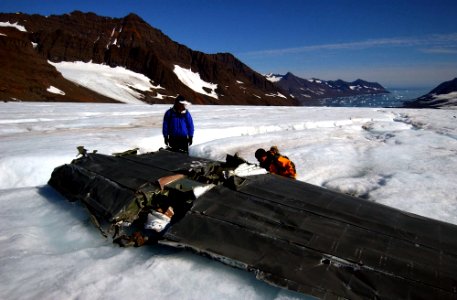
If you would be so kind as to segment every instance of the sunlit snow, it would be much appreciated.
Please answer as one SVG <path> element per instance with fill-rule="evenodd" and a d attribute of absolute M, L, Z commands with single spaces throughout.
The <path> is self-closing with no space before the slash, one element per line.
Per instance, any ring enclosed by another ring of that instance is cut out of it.
<path fill-rule="evenodd" d="M 96 91 L 101 94 L 124 103 L 137 104 L 145 103 L 140 100 L 143 96 L 137 91 L 148 91 L 154 89 L 163 89 L 162 87 L 153 85 L 148 77 L 142 74 L 136 73 L 122 67 L 117 67 L 113 68 L 109 66 L 91 63 L 86 63 L 80 61 L 76 62 L 61 62 L 57 63 L 49 62 L 67 79 L 89 89 Z"/>
<path fill-rule="evenodd" d="M 10 23 L 9 21 L 7 22 L 0 22 L 0 27 L 12 27 L 18 29 L 20 31 L 27 32 L 24 26 L 20 25 L 16 22 L 17 23 Z"/>
<path fill-rule="evenodd" d="M 434 94 L 433 97 L 434 100 L 445 100 L 446 102 L 445 106 L 453 107 L 457 107 L 457 92 L 450 92 L 452 93 L 444 94 L 440 94 L 438 95 Z"/>
<path fill-rule="evenodd" d="M 275 75 L 271 73 L 264 75 L 266 79 L 273 83 L 278 82 L 282 79 L 282 76 Z"/>
<path fill-rule="evenodd" d="M 66 93 L 61 90 L 53 86 L 49 86 L 51 87 L 48 87 L 47 91 L 51 93 L 65 95 L 65 94 Z"/>
<path fill-rule="evenodd" d="M 255 275 L 186 251 L 160 246 L 123 249 L 104 239 L 92 223 L 83 207 L 68 202 L 46 184 L 54 167 L 70 162 L 76 157 L 78 145 L 107 154 L 139 147 L 141 153 L 155 151 L 164 146 L 161 131 L 163 115 L 170 105 L 81 104 L 71 103 L 10 103 L 0 103 L 0 283 L 0 299 L 279 299 L 298 299 L 306 296 L 271 286 L 255 279 Z M 366 201 L 373 201 L 432 218 L 457 224 L 457 127 L 455 110 L 426 110 L 359 108 L 229 106 L 208 106 L 192 105 L 189 109 L 194 119 L 196 132 L 189 154 L 223 161 L 226 154 L 236 153 L 253 163 L 256 148 L 275 145 L 296 164 L 299 180 L 361 197 Z"/>
<path fill-rule="evenodd" d="M 196 92 L 202 94 L 218 99 L 218 95 L 215 91 L 217 88 L 217 84 L 209 83 L 201 79 L 200 74 L 194 72 L 190 69 L 183 68 L 175 64 L 174 68 L 174 72 L 180 81 L 187 86 Z"/>
<path fill-rule="evenodd" d="M 274 93 L 269 94 L 265 94 L 265 96 L 272 97 L 278 97 L 282 98 L 287 99 L 287 97 L 278 92 L 276 94 Z"/>

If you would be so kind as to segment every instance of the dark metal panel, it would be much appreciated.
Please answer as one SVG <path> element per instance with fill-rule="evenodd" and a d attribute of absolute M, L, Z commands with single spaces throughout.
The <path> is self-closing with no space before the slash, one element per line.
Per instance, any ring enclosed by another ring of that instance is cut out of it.
<path fill-rule="evenodd" d="M 189 212 L 181 219 L 175 222 L 165 234 L 162 243 L 183 246 L 233 265 L 255 272 L 258 278 L 279 286 L 306 293 L 325 299 L 336 299 L 340 297 L 352 299 L 457 299 L 457 226 L 407 213 L 399 210 L 301 182 L 274 175 L 262 175 L 246 178 L 243 184 L 229 188 L 222 185 L 217 186 L 197 199 Z M 143 155 L 116 157 L 97 154 L 90 154 L 73 162 L 55 169 L 49 183 L 72 200 L 81 200 L 100 215 L 110 220 L 133 202 L 138 191 L 156 184 L 159 178 L 181 172 L 198 173 L 201 168 L 204 174 L 220 163 L 167 151 L 160 151 Z"/>
<path fill-rule="evenodd" d="M 75 165 L 104 177 L 132 190 L 137 190 L 144 184 L 148 182 L 156 182 L 159 178 L 175 174 L 166 170 L 167 169 L 150 166 L 121 157 L 116 157 L 98 154 L 88 154 L 88 155 L 75 161 Z"/>
<path fill-rule="evenodd" d="M 182 170 L 186 170 L 193 169 L 205 166 L 207 164 L 214 164 L 215 162 L 207 159 L 192 157 L 185 154 L 169 151 L 157 151 L 159 152 L 150 153 L 139 155 L 126 156 L 125 159 L 137 162 L 143 165 L 170 171 L 177 172 Z"/>
<path fill-rule="evenodd" d="M 290 180 L 281 176 L 268 175 L 251 177 L 238 189 L 239 192 L 260 197 L 267 200 L 310 212 L 327 218 L 334 219 L 375 232 L 427 246 L 431 248 L 437 248 L 450 253 L 457 253 L 457 226 L 439 221 L 404 212 L 381 204 L 367 201 L 344 194 L 338 193 L 302 182 Z"/>
<path fill-rule="evenodd" d="M 351 206 L 363 207 L 366 202 L 373 212 L 385 216 L 384 223 L 379 217 L 373 222 L 352 222 L 354 215 L 344 219 L 345 213 L 334 214 L 323 207 L 317 209 L 317 202 L 309 206 L 305 195 L 309 185 L 287 179 L 280 185 L 273 184 L 279 177 L 268 175 L 249 179 L 235 191 L 219 185 L 196 200 L 190 212 L 178 223 L 172 226 L 165 235 L 166 239 L 214 257 L 233 260 L 233 264 L 255 271 L 265 280 L 284 287 L 326 298 L 337 296 L 353 299 L 382 298 L 415 299 L 412 294 L 423 298 L 439 296 L 443 299 L 457 299 L 455 278 L 457 262 L 455 254 L 444 254 L 438 249 L 417 244 L 407 238 L 420 233 L 405 234 L 389 224 L 391 212 L 398 218 L 412 216 L 402 214 L 397 210 L 363 200 L 321 189 L 322 195 L 317 195 L 320 190 L 313 188 L 313 194 L 324 201 L 329 207 L 338 202 L 342 209 L 351 210 Z M 306 192 L 293 196 L 289 189 L 283 190 L 289 186 L 299 186 Z M 441 226 L 442 222 L 420 218 L 431 226 Z M 286 196 L 276 197 L 279 187 Z M 436 265 L 431 262 L 444 260 L 446 264 Z M 342 205 L 341 199 L 348 199 L 347 208 Z M 363 211 L 368 216 L 368 208 Z"/>

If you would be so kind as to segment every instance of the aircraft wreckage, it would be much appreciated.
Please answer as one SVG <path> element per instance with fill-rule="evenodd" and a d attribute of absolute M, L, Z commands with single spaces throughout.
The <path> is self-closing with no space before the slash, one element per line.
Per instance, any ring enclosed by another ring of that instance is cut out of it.
<path fill-rule="evenodd" d="M 457 226 L 423 217 L 302 182 L 270 174 L 247 176 L 246 170 L 255 170 L 256 166 L 249 164 L 237 157 L 228 155 L 225 163 L 164 150 L 138 155 L 132 152 L 110 155 L 83 152 L 83 156 L 56 168 L 48 183 L 71 201 L 78 201 L 86 206 L 94 222 L 104 235 L 112 237 L 114 242 L 123 245 L 163 244 L 186 248 L 233 266 L 254 272 L 259 279 L 274 285 L 324 299 L 457 299 Z"/>

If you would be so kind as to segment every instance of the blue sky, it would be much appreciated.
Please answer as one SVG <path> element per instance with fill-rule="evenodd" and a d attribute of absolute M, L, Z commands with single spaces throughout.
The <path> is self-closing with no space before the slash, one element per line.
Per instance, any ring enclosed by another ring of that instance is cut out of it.
<path fill-rule="evenodd" d="M 453 0 L 319 0 L 278 0 L 274 1 L 244 0 L 187 0 L 126 0 L 122 1 L 90 0 L 1 0 L 0 12 L 13 12 L 36 13 L 44 15 L 68 13 L 74 10 L 89 11 L 105 16 L 122 17 L 131 12 L 136 13 L 152 26 L 160 30 L 174 40 L 193 49 L 207 53 L 230 52 L 253 69 L 261 73 L 291 73 L 304 78 L 313 77 L 330 80 L 340 79 L 351 81 L 360 78 L 371 81 L 376 81 L 387 87 L 419 87 L 432 88 L 440 83 L 457 77 L 457 1 Z"/>

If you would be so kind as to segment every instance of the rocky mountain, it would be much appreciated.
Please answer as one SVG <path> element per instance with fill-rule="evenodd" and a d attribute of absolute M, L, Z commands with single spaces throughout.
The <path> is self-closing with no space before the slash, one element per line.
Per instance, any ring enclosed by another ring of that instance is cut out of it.
<path fill-rule="evenodd" d="M 289 96 L 280 88 L 244 64 L 231 54 L 227 53 L 207 54 L 193 50 L 172 40 L 159 30 L 152 27 L 137 15 L 131 14 L 123 18 L 112 18 L 76 11 L 69 14 L 48 16 L 20 14 L 0 14 L 0 63 L 2 67 L 0 74 L 0 100 L 118 102 L 109 95 L 101 95 L 79 83 L 67 79 L 56 67 L 57 62 L 83 62 L 124 68 L 146 76 L 150 81 L 151 86 L 160 87 L 160 90 L 151 88 L 143 89 L 127 84 L 125 88 L 139 94 L 139 98 L 146 103 L 170 103 L 179 92 L 194 103 L 209 104 L 297 105 L 297 100 Z M 198 89 L 193 85 L 194 79 L 201 83 Z"/>
<path fill-rule="evenodd" d="M 342 97 L 360 95 L 369 94 L 390 93 L 385 88 L 378 83 L 373 82 L 369 82 L 359 79 L 352 82 L 348 82 L 341 80 L 331 81 L 316 79 L 304 79 L 296 76 L 290 72 L 284 75 L 270 74 L 266 75 L 267 79 L 275 84 L 303 104 L 312 100 L 326 98 Z"/>
<path fill-rule="evenodd" d="M 457 77 L 452 80 L 448 81 L 442 83 L 425 95 L 422 96 L 413 101 L 404 103 L 405 107 L 412 108 L 447 108 L 451 107 L 456 108 L 457 106 Z"/>

